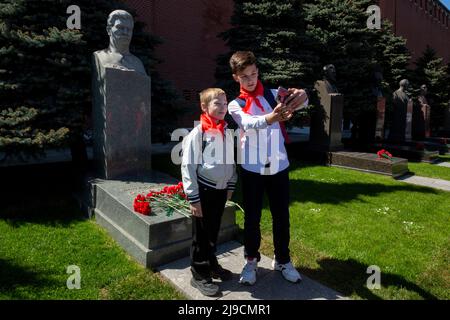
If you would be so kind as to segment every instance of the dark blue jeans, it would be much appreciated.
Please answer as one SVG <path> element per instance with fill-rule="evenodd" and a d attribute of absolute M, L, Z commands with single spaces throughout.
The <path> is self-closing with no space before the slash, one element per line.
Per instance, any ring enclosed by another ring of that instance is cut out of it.
<path fill-rule="evenodd" d="M 203 185 L 199 183 L 199 192 L 203 217 L 200 218 L 192 216 L 192 223 L 193 239 L 191 249 L 191 270 L 193 277 L 199 280 L 204 279 L 210 279 L 210 268 L 218 264 L 217 259 L 215 254 L 216 250 L 216 245 L 222 218 L 227 198 L 227 190 L 219 190 Z"/>
<path fill-rule="evenodd" d="M 269 204 L 272 217 L 274 252 L 276 258 L 279 263 L 286 263 L 290 261 L 289 243 L 290 239 L 289 202 L 289 168 L 286 169 L 274 175 L 262 175 L 245 170 L 241 166 L 241 176 L 243 195 L 243 203 L 245 212 L 244 231 L 245 258 L 256 258 L 260 261 L 260 255 L 259 251 L 261 239 L 260 223 L 264 193 L 268 195 Z"/>

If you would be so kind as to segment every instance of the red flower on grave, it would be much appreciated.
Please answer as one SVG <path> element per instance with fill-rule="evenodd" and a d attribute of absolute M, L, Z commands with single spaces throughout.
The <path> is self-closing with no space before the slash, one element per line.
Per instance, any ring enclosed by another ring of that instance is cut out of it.
<path fill-rule="evenodd" d="M 417 143 L 416 144 L 416 149 L 419 150 L 424 150 L 425 147 L 423 143 L 419 142 Z"/>
<path fill-rule="evenodd" d="M 377 153 L 378 158 L 380 159 L 384 158 L 392 161 L 392 154 L 391 154 L 387 151 L 383 149 L 381 151 L 380 149 Z"/>
<path fill-rule="evenodd" d="M 166 209 L 169 215 L 174 211 L 178 212 L 186 216 L 189 216 L 190 209 L 186 194 L 184 192 L 183 185 L 181 181 L 176 185 L 166 186 L 162 189 L 158 191 L 153 191 L 149 192 L 146 196 L 139 194 L 134 200 L 134 211 L 148 216 L 151 212 L 151 208 L 150 206 L 152 203 L 157 206 Z"/>
<path fill-rule="evenodd" d="M 441 144 L 448 144 L 448 140 L 445 138 L 441 138 L 440 141 Z"/>
<path fill-rule="evenodd" d="M 149 215 L 151 212 L 150 203 L 146 201 L 146 198 L 142 195 L 138 195 L 134 200 L 133 206 L 135 211 L 136 212 L 137 212 L 144 215 Z"/>

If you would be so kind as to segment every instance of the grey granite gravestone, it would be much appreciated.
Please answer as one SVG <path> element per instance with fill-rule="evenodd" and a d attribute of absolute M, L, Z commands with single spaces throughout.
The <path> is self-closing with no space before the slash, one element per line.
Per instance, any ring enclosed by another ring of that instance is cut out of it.
<path fill-rule="evenodd" d="M 151 166 L 151 78 L 147 75 L 141 60 L 129 52 L 134 23 L 133 18 L 128 12 L 121 10 L 115 10 L 109 16 L 107 22 L 107 31 L 110 38 L 109 48 L 97 51 L 93 55 L 93 71 L 92 75 L 94 138 L 94 158 L 96 162 L 99 177 L 106 179 L 129 178 L 142 179 L 150 172 Z"/>
<path fill-rule="evenodd" d="M 406 115 L 406 123 L 405 134 L 405 138 L 407 141 L 412 139 L 412 125 L 413 107 L 413 102 L 410 98 L 407 104 Z"/>
<path fill-rule="evenodd" d="M 383 97 L 378 97 L 377 100 L 377 113 L 376 128 L 375 139 L 378 140 L 384 140 L 385 134 L 384 135 L 385 123 L 385 117 L 386 103 L 386 99 Z"/>
<path fill-rule="evenodd" d="M 320 105 L 313 114 L 311 119 L 310 144 L 312 149 L 322 151 L 331 151 L 340 150 L 344 147 L 341 141 L 342 137 L 342 130 L 343 108 L 344 98 L 342 94 L 329 91 L 330 85 L 327 81 L 317 81 L 315 85 L 320 101 Z"/>
<path fill-rule="evenodd" d="M 94 157 L 101 178 L 108 179 L 127 178 L 142 178 L 150 172 L 151 168 L 151 108 L 150 99 L 151 95 L 150 78 L 134 71 L 121 70 L 105 66 L 104 73 L 104 78 L 102 82 L 94 82 L 94 105 L 93 109 L 94 133 Z"/>
<path fill-rule="evenodd" d="M 410 104 L 410 98 L 407 92 L 409 85 L 409 80 L 404 79 L 399 82 L 400 86 L 399 89 L 394 92 L 393 97 L 393 104 L 392 121 L 389 134 L 389 140 L 395 143 L 399 143 L 404 142 L 406 138 L 407 132 L 411 135 L 411 128 L 406 128 L 411 125 L 412 117 L 412 109 L 409 117 L 408 115 L 409 107 L 413 107 Z M 412 138 L 409 136 L 409 140 Z"/>
<path fill-rule="evenodd" d="M 447 109 L 446 107 L 445 114 L 445 119 L 444 124 L 443 131 L 446 132 L 448 137 L 450 137 L 450 100 Z"/>
<path fill-rule="evenodd" d="M 147 267 L 155 267 L 189 255 L 192 238 L 192 220 L 187 212 L 181 213 L 177 211 L 171 212 L 154 204 L 151 205 L 152 210 L 151 214 L 147 216 L 133 212 L 133 200 L 139 194 L 145 195 L 151 191 L 158 191 L 170 183 L 175 184 L 176 180 L 166 175 L 153 172 L 149 178 L 149 182 L 128 182 L 98 179 L 92 182 L 93 191 L 95 195 L 95 203 L 93 208 L 97 223 L 106 229 L 113 238 L 133 257 L 141 264 Z M 235 222 L 235 207 L 228 202 L 223 215 L 218 240 L 218 244 L 234 239 L 238 228 Z"/>

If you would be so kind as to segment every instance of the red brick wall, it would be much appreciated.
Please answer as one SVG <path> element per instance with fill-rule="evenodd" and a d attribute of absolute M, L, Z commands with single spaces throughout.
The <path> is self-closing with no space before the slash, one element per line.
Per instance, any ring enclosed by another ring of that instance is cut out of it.
<path fill-rule="evenodd" d="M 421 56 L 427 44 L 436 50 L 439 56 L 443 58 L 446 63 L 450 62 L 450 12 L 437 0 L 379 0 L 382 17 L 388 19 L 394 24 L 393 28 L 395 33 L 407 39 L 407 45 L 412 54 L 412 62 Z"/>

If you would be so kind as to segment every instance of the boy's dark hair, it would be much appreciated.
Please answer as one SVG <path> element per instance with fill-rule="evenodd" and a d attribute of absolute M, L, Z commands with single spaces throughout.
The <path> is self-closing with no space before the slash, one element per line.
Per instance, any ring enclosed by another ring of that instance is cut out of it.
<path fill-rule="evenodd" d="M 238 51 L 234 53 L 230 59 L 229 63 L 233 74 L 237 74 L 237 73 L 242 71 L 247 67 L 251 65 L 256 64 L 256 58 L 252 51 Z"/>

